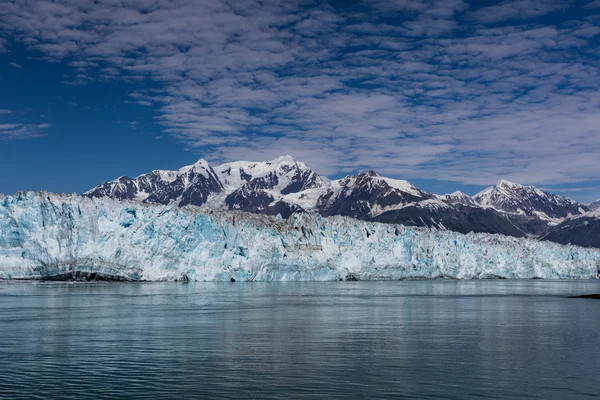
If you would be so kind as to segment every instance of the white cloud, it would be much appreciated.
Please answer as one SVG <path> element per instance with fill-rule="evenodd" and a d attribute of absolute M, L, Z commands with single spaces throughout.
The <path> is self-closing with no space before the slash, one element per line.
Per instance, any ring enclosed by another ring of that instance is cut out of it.
<path fill-rule="evenodd" d="M 131 103 L 157 106 L 157 121 L 171 134 L 206 157 L 216 160 L 272 158 L 286 153 L 302 159 L 322 173 L 332 174 L 373 168 L 388 175 L 487 184 L 506 178 L 526 183 L 552 183 L 593 180 L 600 165 L 600 67 L 598 50 L 594 45 L 600 23 L 596 20 L 571 20 L 546 26 L 523 21 L 566 8 L 565 2 L 525 0 L 499 2 L 489 7 L 470 9 L 464 1 L 418 1 L 366 0 L 361 8 L 337 8 L 311 1 L 244 0 L 235 2 L 221 0 L 130 2 L 65 1 L 60 3 L 37 0 L 12 2 L 0 10 L 0 31 L 12 35 L 50 60 L 65 59 L 73 70 L 72 83 L 85 83 L 92 79 L 134 82 L 151 80 L 160 84 L 160 90 L 131 92 Z"/>
<path fill-rule="evenodd" d="M 600 8 L 600 0 L 596 0 L 589 3 L 584 7 L 586 8 Z"/>
<path fill-rule="evenodd" d="M 571 1 L 551 0 L 506 0 L 497 4 L 480 8 L 471 13 L 471 17 L 482 23 L 496 23 L 501 21 L 514 19 L 515 20 L 539 17 L 549 13 L 569 8 L 571 5 Z"/>
<path fill-rule="evenodd" d="M 41 130 L 48 127 L 43 125 L 51 125 L 49 124 L 43 124 L 39 125 L 31 124 L 7 123 L 9 124 L 0 124 L 0 139 L 28 139 L 41 136 L 42 134 Z"/>
<path fill-rule="evenodd" d="M 23 125 L 19 124 L 0 124 L 0 130 L 11 130 L 19 127 Z"/>
<path fill-rule="evenodd" d="M 10 62 L 8 63 L 11 67 L 21 69 L 23 68 L 21 65 L 14 62 Z"/>

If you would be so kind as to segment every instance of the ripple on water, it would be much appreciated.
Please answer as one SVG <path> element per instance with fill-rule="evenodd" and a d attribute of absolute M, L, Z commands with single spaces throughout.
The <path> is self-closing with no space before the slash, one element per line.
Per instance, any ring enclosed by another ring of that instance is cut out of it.
<path fill-rule="evenodd" d="M 600 302 L 566 298 L 570 295 L 599 292 L 599 281 L 561 282 L 537 281 L 467 282 L 417 282 L 251 283 L 161 284 L 125 283 L 85 284 L 0 284 L 0 398 L 16 399 L 91 398 L 316 398 L 495 399 L 517 398 L 540 399 L 582 399 L 598 397 L 597 366 L 600 361 Z"/>

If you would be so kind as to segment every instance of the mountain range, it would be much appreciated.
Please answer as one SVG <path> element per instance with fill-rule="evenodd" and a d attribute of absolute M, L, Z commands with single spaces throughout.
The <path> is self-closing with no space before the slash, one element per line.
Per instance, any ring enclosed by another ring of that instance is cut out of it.
<path fill-rule="evenodd" d="M 155 204 L 199 207 L 205 210 L 217 209 L 238 210 L 259 214 L 276 215 L 287 218 L 294 213 L 317 212 L 324 216 L 342 215 L 362 220 L 417 226 L 423 226 L 466 233 L 473 232 L 493 233 L 516 237 L 532 237 L 564 244 L 571 244 L 589 247 L 600 247 L 600 214 L 598 202 L 587 206 L 565 197 L 549 193 L 532 186 L 526 186 L 503 180 L 472 197 L 460 192 L 442 195 L 426 192 L 406 181 L 386 178 L 371 170 L 334 181 L 319 175 L 305 164 L 287 155 L 271 161 L 261 162 L 236 161 L 213 167 L 204 159 L 176 171 L 156 170 L 132 179 L 125 176 L 99 185 L 83 195 L 91 198 L 108 197 L 120 200 L 129 200 Z"/>

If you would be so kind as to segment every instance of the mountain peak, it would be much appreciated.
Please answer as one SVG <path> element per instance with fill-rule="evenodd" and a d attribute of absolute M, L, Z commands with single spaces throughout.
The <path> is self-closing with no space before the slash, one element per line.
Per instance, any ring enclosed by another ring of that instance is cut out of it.
<path fill-rule="evenodd" d="M 185 166 L 181 168 L 177 171 L 178 174 L 197 173 L 204 176 L 205 178 L 210 179 L 213 174 L 211 165 L 204 159 L 202 158 L 191 165 Z"/>
<path fill-rule="evenodd" d="M 275 164 L 284 163 L 295 163 L 297 162 L 292 156 L 288 155 L 283 155 L 285 156 L 281 156 L 273 160 L 271 160 L 271 163 Z"/>
<path fill-rule="evenodd" d="M 591 203 L 588 207 L 589 209 L 593 211 L 600 210 L 600 199 L 599 199 L 594 202 Z"/>
<path fill-rule="evenodd" d="M 470 199 L 471 197 L 465 193 L 459 190 L 446 194 L 440 197 L 449 198 L 461 198 L 465 199 L 468 198 Z"/>
<path fill-rule="evenodd" d="M 206 169 L 210 168 L 210 165 L 208 161 L 203 158 L 200 158 L 199 160 L 195 162 L 192 166 L 195 167 L 200 167 Z"/>
<path fill-rule="evenodd" d="M 474 201 L 470 196 L 463 192 L 459 190 L 455 191 L 455 192 L 447 194 L 440 196 L 442 200 L 453 204 L 457 204 L 470 205 L 474 203 Z"/>
<path fill-rule="evenodd" d="M 545 218 L 564 218 L 570 215 L 576 215 L 581 214 L 582 210 L 586 210 L 581 205 L 574 201 L 565 197 L 545 192 L 533 186 L 526 186 L 505 180 L 501 180 L 497 185 L 490 187 L 475 195 L 473 199 L 480 204 L 486 206 L 490 206 L 501 211 L 532 216 L 537 215 L 545 215 Z"/>
<path fill-rule="evenodd" d="M 202 169 L 209 169 L 210 165 L 204 158 L 200 158 L 199 160 L 194 163 L 190 165 L 187 165 L 182 167 L 177 170 L 178 172 L 183 173 L 195 169 L 193 170 Z"/>
<path fill-rule="evenodd" d="M 518 188 L 524 187 L 523 186 L 523 185 L 506 180 L 502 179 L 496 185 L 496 187 Z"/>
<path fill-rule="evenodd" d="M 402 210 L 406 217 L 411 212 L 407 205 L 421 203 L 424 209 L 432 210 L 440 205 L 448 212 L 448 206 L 461 205 L 470 207 L 456 207 L 453 212 L 463 213 L 496 211 L 546 220 L 554 220 L 580 214 L 591 209 L 566 198 L 541 191 L 533 186 L 525 186 L 502 179 L 494 186 L 489 187 L 472 198 L 460 191 L 441 196 L 425 192 L 407 181 L 389 178 L 379 175 L 373 170 L 350 175 L 340 180 L 331 182 L 320 176 L 303 163 L 287 154 L 269 161 L 256 162 L 248 161 L 237 161 L 223 164 L 213 169 L 205 159 L 201 158 L 193 164 L 174 171 L 158 170 L 131 179 L 124 177 L 104 183 L 84 194 L 89 197 L 109 197 L 117 199 L 142 201 L 148 203 L 190 205 L 264 213 L 276 213 L 294 209 L 315 210 L 325 215 L 345 215 L 365 219 L 370 219 L 388 212 Z M 415 224 L 428 224 L 409 215 L 404 222 Z M 480 204 L 485 211 L 475 210 Z M 429 222 L 433 217 L 422 216 Z"/>
<path fill-rule="evenodd" d="M 197 164 L 201 164 L 203 165 L 208 164 L 207 160 L 203 158 L 200 158 L 199 160 L 194 163 Z"/>

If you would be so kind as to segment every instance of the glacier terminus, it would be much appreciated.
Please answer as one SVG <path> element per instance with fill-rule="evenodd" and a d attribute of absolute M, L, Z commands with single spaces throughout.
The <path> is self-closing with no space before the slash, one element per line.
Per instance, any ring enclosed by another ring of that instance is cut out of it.
<path fill-rule="evenodd" d="M 279 216 L 267 216 L 227 210 L 209 211 L 192 206 L 181 208 L 172 205 L 146 204 L 134 201 L 55 194 L 44 192 L 19 192 L 13 196 L 0 196 L 0 279 L 57 279 L 72 277 L 159 281 L 306 281 L 430 279 L 486 279 L 495 278 L 518 279 L 591 279 L 597 277 L 600 266 L 600 250 L 493 234 L 477 233 L 463 234 L 446 230 L 362 221 L 345 216 L 323 217 L 316 213 L 294 213 L 286 221 Z"/>

